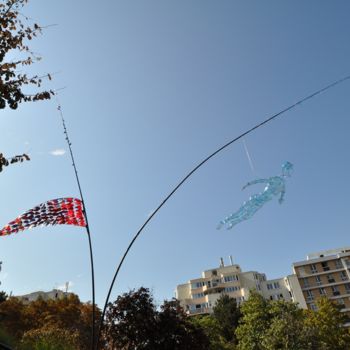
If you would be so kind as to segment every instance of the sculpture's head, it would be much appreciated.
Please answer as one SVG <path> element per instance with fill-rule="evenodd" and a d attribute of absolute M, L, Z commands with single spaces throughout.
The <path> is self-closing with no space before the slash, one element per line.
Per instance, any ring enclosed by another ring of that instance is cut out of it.
<path fill-rule="evenodd" d="M 293 164 L 287 161 L 286 162 L 282 164 L 282 175 L 285 176 L 290 177 L 293 171 Z"/>

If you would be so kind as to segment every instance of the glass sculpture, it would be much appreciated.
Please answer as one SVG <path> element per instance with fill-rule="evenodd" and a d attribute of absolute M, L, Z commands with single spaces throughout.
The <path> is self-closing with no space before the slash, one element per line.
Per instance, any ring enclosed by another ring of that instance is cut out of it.
<path fill-rule="evenodd" d="M 279 203 L 282 204 L 284 200 L 285 191 L 286 187 L 286 178 L 291 176 L 293 169 L 293 164 L 287 161 L 282 166 L 282 174 L 279 176 L 275 176 L 265 179 L 257 179 L 247 183 L 242 189 L 243 190 L 247 187 L 255 184 L 262 183 L 266 184 L 264 190 L 260 193 L 252 195 L 247 201 L 243 203 L 241 207 L 234 213 L 230 215 L 221 221 L 220 222 L 217 228 L 219 229 L 226 225 L 227 229 L 232 229 L 236 225 L 241 222 L 249 219 L 266 203 L 271 200 L 276 196 L 279 196 Z"/>

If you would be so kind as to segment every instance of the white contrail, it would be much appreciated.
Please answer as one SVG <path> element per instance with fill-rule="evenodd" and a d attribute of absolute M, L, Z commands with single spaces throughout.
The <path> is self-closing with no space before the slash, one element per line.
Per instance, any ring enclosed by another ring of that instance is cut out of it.
<path fill-rule="evenodd" d="M 252 172 L 255 173 L 255 168 L 254 168 L 252 160 L 250 155 L 246 144 L 245 139 L 242 139 L 245 151 L 250 165 Z"/>

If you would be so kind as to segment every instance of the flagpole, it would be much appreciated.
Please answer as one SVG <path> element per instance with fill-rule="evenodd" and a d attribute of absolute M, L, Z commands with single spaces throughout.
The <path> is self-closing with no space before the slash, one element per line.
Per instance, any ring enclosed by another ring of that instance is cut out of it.
<path fill-rule="evenodd" d="M 190 171 L 174 188 L 165 198 L 161 203 L 152 213 L 136 233 L 131 241 L 118 265 L 109 289 L 99 323 L 96 345 L 96 349 L 98 349 L 99 341 L 103 327 L 104 318 L 109 301 L 109 299 L 117 277 L 125 259 L 136 240 L 147 225 L 162 207 L 184 183 L 192 175 L 208 161 L 230 145 L 247 135 L 259 128 L 279 117 L 283 114 L 291 110 L 300 105 L 304 102 L 328 90 L 345 81 L 350 79 L 350 75 L 342 78 L 322 88 L 303 98 L 291 105 L 266 119 L 225 144 L 211 154 L 203 160 Z"/>
<path fill-rule="evenodd" d="M 92 332 L 91 349 L 94 350 L 95 346 L 95 285 L 94 268 L 93 253 L 91 237 L 86 208 L 82 191 L 77 170 L 73 153 L 71 145 L 72 145 L 70 141 L 61 106 L 58 100 L 57 95 L 56 98 L 58 104 L 57 108 L 60 114 L 63 127 L 66 141 L 68 146 L 72 162 L 72 166 L 73 166 L 78 187 L 81 199 L 83 206 L 83 212 L 86 223 L 86 229 L 88 238 L 90 257 L 91 274 L 92 292 Z"/>

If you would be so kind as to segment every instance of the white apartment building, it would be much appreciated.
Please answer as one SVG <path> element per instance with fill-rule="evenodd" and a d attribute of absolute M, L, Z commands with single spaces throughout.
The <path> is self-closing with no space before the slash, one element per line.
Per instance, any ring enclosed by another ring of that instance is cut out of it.
<path fill-rule="evenodd" d="M 65 292 L 61 290 L 56 289 L 52 289 L 54 290 L 46 292 L 42 291 L 39 291 L 24 295 L 20 296 L 16 296 L 14 297 L 20 300 L 25 304 L 29 304 L 30 302 L 38 300 L 40 298 L 46 301 L 51 300 L 62 299 L 72 294 L 73 293 L 67 292 Z"/>
<path fill-rule="evenodd" d="M 293 276 L 270 280 L 266 280 L 266 274 L 254 271 L 243 272 L 238 264 L 234 264 L 230 255 L 230 265 L 225 266 L 222 257 L 219 267 L 208 270 L 202 272 L 202 276 L 198 278 L 189 280 L 188 282 L 177 286 L 175 294 L 180 303 L 186 312 L 191 315 L 211 313 L 217 301 L 222 294 L 226 294 L 235 299 L 238 305 L 249 298 L 250 290 L 255 290 L 267 299 L 276 300 L 294 300 L 294 295 L 291 287 L 299 281 Z"/>

